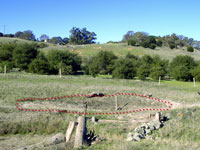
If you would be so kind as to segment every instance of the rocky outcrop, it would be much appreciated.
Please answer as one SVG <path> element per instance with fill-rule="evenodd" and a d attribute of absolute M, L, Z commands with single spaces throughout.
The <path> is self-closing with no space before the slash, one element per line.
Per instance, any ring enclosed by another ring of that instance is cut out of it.
<path fill-rule="evenodd" d="M 164 122 L 170 119 L 169 115 L 161 116 L 161 113 L 155 115 L 156 117 L 155 119 L 150 121 L 150 122 L 142 124 L 142 125 L 136 128 L 135 128 L 133 132 L 130 132 L 128 133 L 126 141 L 139 141 L 146 138 L 147 139 L 155 139 L 153 138 L 155 137 L 151 136 L 151 134 L 154 130 L 158 130 L 158 129 L 163 127 L 164 126 Z M 159 115 L 159 120 L 157 116 Z"/>

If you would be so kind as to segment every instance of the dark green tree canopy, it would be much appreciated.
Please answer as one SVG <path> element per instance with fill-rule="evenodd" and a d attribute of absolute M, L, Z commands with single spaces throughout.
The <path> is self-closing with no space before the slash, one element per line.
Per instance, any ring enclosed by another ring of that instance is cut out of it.
<path fill-rule="evenodd" d="M 28 69 L 28 65 L 36 58 L 38 53 L 37 49 L 37 45 L 35 44 L 30 44 L 24 43 L 26 44 L 21 44 L 17 45 L 13 52 L 13 59 L 16 67 L 20 68 L 24 70 L 27 70 Z"/>
<path fill-rule="evenodd" d="M 122 59 L 117 60 L 114 67 L 115 69 L 113 71 L 112 76 L 113 78 L 122 79 L 133 79 L 136 75 L 136 67 L 133 61 L 133 60 L 125 58 L 120 58 Z"/>
<path fill-rule="evenodd" d="M 87 67 L 88 65 L 89 74 L 93 76 L 94 76 L 98 74 L 109 74 L 107 73 L 111 74 L 113 69 L 114 62 L 117 58 L 114 54 L 113 52 L 105 51 L 100 51 L 97 55 L 91 58 L 90 59 L 88 62 Z"/>
<path fill-rule="evenodd" d="M 177 80 L 181 80 L 186 81 L 192 80 L 193 76 L 192 78 L 191 70 L 196 66 L 196 64 L 194 60 L 191 56 L 185 56 L 179 55 L 174 58 L 170 64 L 170 72 L 172 76 L 173 77 Z"/>
<path fill-rule="evenodd" d="M 68 52 L 69 51 L 63 51 L 65 52 L 61 51 L 55 50 L 54 51 L 50 51 L 48 54 L 47 59 L 48 57 L 48 61 L 50 65 L 51 73 L 56 74 L 58 73 L 59 68 L 61 68 L 65 75 L 66 74 L 74 74 L 79 70 L 81 69 L 81 65 L 82 61 L 81 62 L 81 57 L 76 54 Z"/>
<path fill-rule="evenodd" d="M 21 35 L 23 35 L 23 32 L 19 31 L 15 33 L 15 37 L 20 38 Z"/>
<path fill-rule="evenodd" d="M 49 40 L 49 36 L 45 34 L 42 34 L 40 37 L 40 41 Z"/>
<path fill-rule="evenodd" d="M 13 52 L 14 48 L 15 50 L 16 44 L 12 43 L 5 43 L 7 44 L 2 44 L 0 47 L 0 62 L 7 61 L 12 61 Z"/>
<path fill-rule="evenodd" d="M 69 40 L 70 44 L 75 44 L 79 45 L 84 44 L 91 44 L 95 43 L 94 40 L 96 40 L 96 34 L 93 32 L 87 31 L 87 29 L 85 28 L 80 29 L 76 27 L 73 27 L 70 31 L 71 34 Z"/>
<path fill-rule="evenodd" d="M 29 64 L 28 68 L 29 72 L 33 73 L 42 74 L 49 74 L 50 72 L 49 68 L 50 68 L 49 64 L 47 59 L 41 51 L 36 58 L 37 59 L 35 59 Z"/>
<path fill-rule="evenodd" d="M 62 44 L 62 38 L 60 37 L 52 37 L 49 41 L 50 43 L 57 44 Z"/>
<path fill-rule="evenodd" d="M 22 33 L 24 34 L 20 34 L 19 38 L 27 40 L 31 40 L 34 41 L 35 40 L 35 36 L 31 30 L 27 30 Z"/>

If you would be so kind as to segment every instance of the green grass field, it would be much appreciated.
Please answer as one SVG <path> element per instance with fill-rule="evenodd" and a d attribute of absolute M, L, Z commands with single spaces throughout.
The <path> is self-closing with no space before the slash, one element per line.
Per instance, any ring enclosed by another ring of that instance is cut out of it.
<path fill-rule="evenodd" d="M 80 93 L 102 92 L 107 93 L 125 92 L 129 93 L 139 93 L 143 94 L 152 93 L 153 97 L 162 99 L 169 100 L 175 104 L 181 104 L 181 108 L 177 108 L 165 113 L 171 113 L 172 119 L 163 128 L 153 133 L 155 140 L 151 141 L 147 140 L 143 140 L 140 142 L 127 142 L 125 141 L 127 133 L 133 130 L 139 123 L 129 122 L 132 120 L 138 119 L 150 112 L 144 112 L 134 113 L 127 115 L 105 115 L 97 116 L 97 119 L 127 121 L 130 123 L 102 123 L 94 124 L 88 120 L 87 126 L 88 130 L 94 129 L 96 134 L 100 136 L 104 140 L 97 144 L 88 147 L 88 146 L 81 148 L 90 150 L 93 149 L 113 149 L 117 150 L 132 149 L 165 149 L 198 149 L 200 141 L 199 132 L 200 132 L 199 123 L 199 114 L 200 110 L 199 105 L 200 104 L 198 92 L 200 85 L 198 82 L 195 88 L 191 82 L 167 81 L 162 81 L 160 86 L 154 81 L 122 80 L 109 79 L 104 76 L 93 78 L 89 76 L 64 76 L 60 80 L 59 76 L 35 75 L 24 73 L 10 73 L 6 75 L 0 74 L 0 138 L 5 140 L 0 140 L 0 145 L 4 145 L 6 150 L 12 147 L 15 149 L 36 143 L 37 143 L 52 135 L 61 132 L 65 134 L 69 121 L 75 120 L 78 116 L 76 115 L 53 113 L 25 112 L 19 111 L 15 108 L 16 99 L 26 97 L 51 97 L 68 95 Z M 56 101 L 52 103 L 44 102 L 42 103 L 34 102 L 20 103 L 25 107 L 45 106 L 48 108 L 57 106 L 60 107 L 70 107 L 78 110 L 83 111 L 83 102 L 88 100 L 89 104 L 88 111 L 95 109 L 97 112 L 104 110 L 113 111 L 115 105 L 114 103 L 114 99 L 103 99 L 95 98 L 93 99 L 79 98 L 76 104 L 76 99 L 69 101 Z M 157 107 L 156 103 L 144 102 L 146 100 L 134 98 L 130 99 L 127 95 L 123 97 L 119 97 L 119 104 L 121 105 L 127 102 L 131 103 L 123 110 L 135 109 L 148 106 L 153 107 Z M 74 144 L 65 145 L 60 144 L 56 145 L 48 146 L 47 149 L 71 149 Z M 26 144 L 20 139 L 26 138 L 27 139 Z M 183 117 L 178 116 L 182 113 Z M 33 138 L 37 136 L 37 140 Z"/>
<path fill-rule="evenodd" d="M 52 112 L 48 113 L 36 112 L 27 112 L 16 110 L 16 100 L 23 98 L 38 98 L 62 96 L 78 94 L 89 94 L 93 92 L 101 92 L 107 94 L 114 94 L 118 92 L 123 93 L 130 93 L 147 94 L 151 93 L 154 98 L 158 98 L 162 100 L 167 100 L 174 104 L 171 111 L 162 112 L 170 114 L 172 119 L 168 121 L 164 127 L 152 133 L 155 139 L 151 141 L 146 139 L 139 142 L 126 142 L 126 134 L 133 131 L 135 127 L 142 124 L 142 121 L 146 121 L 145 117 L 151 112 L 145 112 L 131 113 L 124 115 L 97 115 L 96 118 L 106 122 L 103 122 L 95 124 L 91 122 L 91 115 L 87 115 L 88 120 L 87 125 L 88 131 L 94 129 L 96 134 L 100 136 L 103 140 L 97 144 L 90 146 L 85 146 L 79 149 L 96 150 L 133 150 L 152 150 L 156 149 L 167 150 L 171 149 L 175 150 L 194 149 L 200 149 L 200 125 L 200 97 L 197 92 L 200 90 L 200 83 L 196 81 L 196 86 L 191 82 L 172 81 L 162 80 L 160 85 L 155 81 L 150 80 L 144 81 L 136 80 L 112 79 L 111 75 L 100 75 L 95 78 L 86 75 L 68 76 L 63 76 L 60 79 L 58 75 L 40 75 L 21 72 L 17 73 L 9 73 L 5 75 L 0 74 L 0 148 L 6 150 L 23 148 L 30 145 L 36 144 L 58 133 L 65 134 L 69 121 L 76 121 L 79 115 Z M 84 58 L 92 56 L 102 50 L 109 51 L 113 51 L 117 56 L 122 57 L 129 53 L 139 56 L 147 54 L 152 55 L 158 55 L 165 59 L 171 60 L 178 55 L 190 55 L 196 60 L 200 60 L 199 51 L 192 53 L 180 49 L 172 50 L 166 47 L 157 48 L 153 50 L 140 47 L 133 47 L 123 43 L 117 44 L 98 44 L 74 46 L 70 45 L 61 46 L 48 43 L 48 47 L 39 50 L 46 52 L 53 50 L 68 50 L 72 52 L 77 53 Z M 84 102 L 88 102 L 88 112 L 116 112 L 115 107 L 115 101 L 114 97 L 93 98 L 89 99 L 85 97 L 75 98 L 51 101 L 28 101 L 20 103 L 20 107 L 35 109 L 65 109 L 73 111 L 84 111 Z M 126 111 L 144 108 L 164 108 L 167 106 L 144 98 L 129 96 L 124 96 L 118 96 L 118 104 L 122 106 L 127 103 L 129 104 L 120 111 Z M 70 143 L 64 143 L 56 145 L 50 145 L 44 148 L 38 147 L 32 149 L 67 149 L 73 149 L 73 145 L 75 133 L 74 132 Z M 0 43 L 15 42 L 19 43 L 30 42 L 29 41 L 13 38 L 0 38 Z"/>

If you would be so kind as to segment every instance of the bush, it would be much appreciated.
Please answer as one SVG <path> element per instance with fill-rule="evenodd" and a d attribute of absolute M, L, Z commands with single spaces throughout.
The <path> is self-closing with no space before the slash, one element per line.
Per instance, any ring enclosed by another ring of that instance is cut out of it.
<path fill-rule="evenodd" d="M 148 48 L 150 45 L 151 44 L 147 41 L 145 41 L 140 44 L 140 45 L 145 48 Z"/>
<path fill-rule="evenodd" d="M 152 43 L 149 45 L 149 48 L 154 49 L 156 48 L 156 44 Z"/>
<path fill-rule="evenodd" d="M 115 53 L 111 52 L 105 51 L 100 51 L 97 55 L 91 58 L 90 59 L 86 65 L 89 71 L 89 74 L 93 76 L 96 76 L 98 74 L 109 74 L 107 73 L 111 74 L 113 70 L 114 61 L 118 58 L 113 54 Z"/>
<path fill-rule="evenodd" d="M 187 47 L 187 51 L 190 52 L 194 52 L 194 48 L 192 46 L 188 46 L 190 47 Z"/>
<path fill-rule="evenodd" d="M 128 53 L 126 56 L 126 58 L 130 59 L 139 60 L 139 57 L 134 55 L 129 52 Z"/>
<path fill-rule="evenodd" d="M 128 40 L 128 45 L 135 46 L 136 45 L 136 41 L 134 40 Z"/>
<path fill-rule="evenodd" d="M 156 43 L 157 46 L 161 47 L 162 45 L 162 41 L 160 40 L 159 39 Z"/>
<path fill-rule="evenodd" d="M 192 75 L 195 79 L 196 81 L 200 81 L 200 63 L 199 65 L 195 67 L 195 68 L 191 70 Z"/>
<path fill-rule="evenodd" d="M 113 79 L 114 78 L 121 79 L 133 79 L 136 75 L 136 67 L 133 61 L 130 59 L 122 58 L 124 59 L 120 59 L 116 61 L 115 65 L 114 69 L 115 68 L 112 74 Z"/>
<path fill-rule="evenodd" d="M 15 66 L 14 65 L 12 61 L 4 61 L 0 63 L 0 72 L 4 72 L 4 67 L 6 64 L 6 72 L 9 72 L 11 70 L 13 70 L 11 69 Z"/>
<path fill-rule="evenodd" d="M 5 61 L 12 61 L 13 57 L 13 50 L 15 49 L 16 45 L 12 43 L 8 43 L 10 44 L 4 44 L 0 46 L 0 62 Z"/>
<path fill-rule="evenodd" d="M 43 48 L 48 47 L 48 45 L 44 43 L 40 43 L 38 46 L 38 48 Z"/>
<path fill-rule="evenodd" d="M 148 77 L 150 73 L 150 66 L 145 64 L 141 65 L 140 65 L 137 71 L 137 75 L 140 80 L 145 80 L 147 76 Z"/>
<path fill-rule="evenodd" d="M 76 54 L 68 52 L 69 51 L 64 51 L 53 50 L 55 51 L 50 51 L 47 56 L 48 62 L 49 60 L 50 69 L 50 73 L 53 74 L 57 74 L 60 68 L 62 69 L 64 75 L 65 74 L 74 74 L 79 70 L 81 69 L 81 57 Z"/>
<path fill-rule="evenodd" d="M 170 49 L 174 49 L 175 48 L 175 44 L 170 44 Z"/>
<path fill-rule="evenodd" d="M 194 60 L 191 56 L 185 56 L 179 55 L 174 58 L 170 64 L 170 72 L 172 76 L 173 77 L 177 80 L 181 80 L 186 81 L 192 80 L 193 76 L 192 78 L 191 70 L 196 66 L 196 64 Z"/>
<path fill-rule="evenodd" d="M 159 80 L 157 79 L 161 76 L 162 79 L 167 73 L 168 67 L 168 61 L 166 60 L 162 60 L 159 56 L 155 56 L 154 58 L 153 56 L 153 63 L 151 67 L 151 70 L 150 77 L 155 80 Z"/>
<path fill-rule="evenodd" d="M 13 52 L 13 59 L 16 67 L 20 68 L 21 69 L 26 70 L 28 69 L 28 65 L 36 58 L 38 53 L 37 48 L 35 44 L 30 44 L 24 43 L 26 44 L 21 44 L 17 45 Z"/>
<path fill-rule="evenodd" d="M 139 66 L 137 70 L 137 75 L 139 79 L 144 80 L 150 75 L 151 68 L 153 63 L 153 59 L 152 57 L 148 55 L 144 55 L 140 60 L 139 62 Z"/>
<path fill-rule="evenodd" d="M 44 55 L 44 54 L 40 52 L 40 53 L 37 57 L 37 58 L 32 61 L 29 66 L 29 72 L 33 73 L 42 74 L 49 74 L 49 65 L 48 61 Z"/>

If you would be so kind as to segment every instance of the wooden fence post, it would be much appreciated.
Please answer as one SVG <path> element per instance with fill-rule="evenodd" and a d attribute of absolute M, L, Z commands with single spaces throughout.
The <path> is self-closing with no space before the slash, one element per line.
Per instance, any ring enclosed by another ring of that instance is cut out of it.
<path fill-rule="evenodd" d="M 118 103 L 117 96 L 115 96 L 115 110 L 118 110 Z"/>
<path fill-rule="evenodd" d="M 194 79 L 193 77 L 194 87 L 196 86 L 195 79 L 195 77 Z"/>
<path fill-rule="evenodd" d="M 87 133 L 86 128 L 86 120 L 85 116 L 79 116 L 78 119 L 78 125 L 76 131 L 75 137 L 74 148 L 77 148 L 82 146 L 86 141 L 86 131 Z"/>
<path fill-rule="evenodd" d="M 159 76 L 159 81 L 158 85 L 160 85 L 161 76 Z"/>
<path fill-rule="evenodd" d="M 4 67 L 4 75 L 6 75 L 7 69 L 5 64 Z"/>
<path fill-rule="evenodd" d="M 60 67 L 59 72 L 60 78 L 62 78 L 62 72 Z"/>

